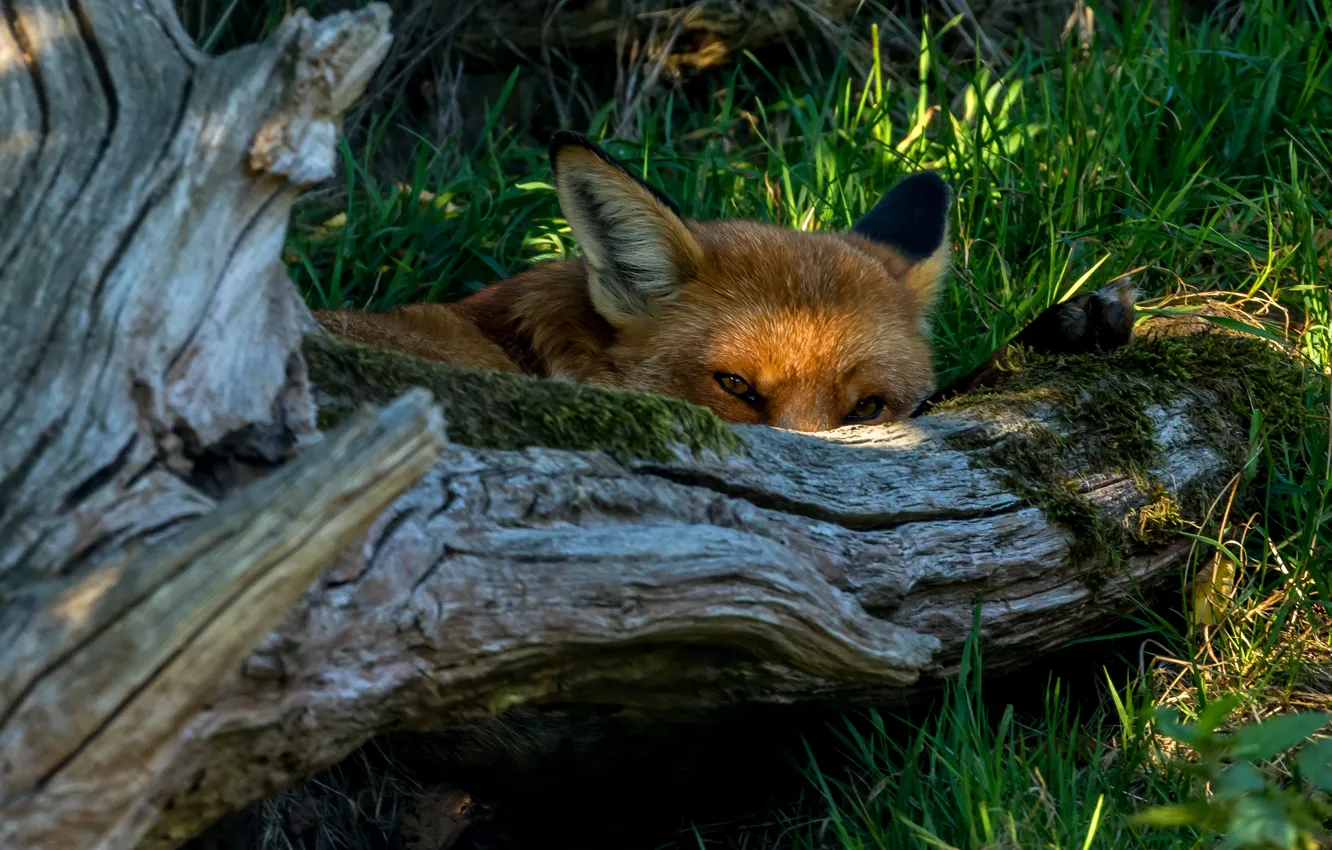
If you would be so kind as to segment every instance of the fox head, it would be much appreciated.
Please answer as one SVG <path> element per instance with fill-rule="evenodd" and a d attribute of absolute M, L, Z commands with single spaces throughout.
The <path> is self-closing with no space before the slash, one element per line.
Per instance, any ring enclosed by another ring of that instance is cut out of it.
<path fill-rule="evenodd" d="M 688 221 L 665 195 L 636 178 L 597 145 L 576 133 L 560 132 L 551 143 L 550 154 L 559 203 L 584 256 L 588 293 L 594 309 L 615 329 L 610 363 L 622 388 L 676 396 L 711 409 L 728 422 L 765 424 L 790 430 L 823 431 L 851 424 L 868 424 L 903 419 L 936 388 L 928 341 L 928 318 L 950 258 L 947 219 L 951 192 L 935 172 L 916 173 L 897 184 L 847 233 L 808 233 L 752 221 Z"/>

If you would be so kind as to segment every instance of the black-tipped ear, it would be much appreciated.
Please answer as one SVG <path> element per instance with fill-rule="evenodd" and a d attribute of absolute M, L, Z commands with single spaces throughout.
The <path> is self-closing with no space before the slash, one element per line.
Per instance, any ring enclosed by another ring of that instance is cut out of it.
<path fill-rule="evenodd" d="M 951 198 L 949 187 L 936 172 L 927 171 L 915 174 L 900 181 L 854 226 L 852 232 L 895 249 L 909 261 L 918 262 L 934 256 L 941 248 L 947 236 L 947 220 Z"/>

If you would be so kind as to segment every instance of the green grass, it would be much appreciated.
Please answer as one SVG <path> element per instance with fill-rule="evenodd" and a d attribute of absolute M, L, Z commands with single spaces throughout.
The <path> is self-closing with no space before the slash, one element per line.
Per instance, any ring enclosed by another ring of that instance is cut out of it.
<path fill-rule="evenodd" d="M 874 710 L 846 719 L 839 735 L 855 766 L 852 770 L 820 771 L 818 757 L 808 753 L 806 770 L 813 793 L 800 811 L 780 824 L 785 843 L 773 841 L 771 827 L 756 840 L 737 844 L 731 835 L 715 842 L 696 830 L 697 847 L 789 847 L 793 850 L 892 850 L 896 848 L 1140 848 L 1196 848 L 1217 846 L 1217 829 L 1142 829 L 1131 816 L 1156 808 L 1168 809 L 1184 800 L 1193 805 L 1200 794 L 1188 775 L 1172 763 L 1179 749 L 1160 732 L 1180 728 L 1154 715 L 1152 694 L 1144 677 L 1116 683 L 1107 672 L 1099 690 L 1103 698 L 1093 710 L 1081 714 L 1074 706 L 1087 700 L 1073 698 L 1058 680 L 1051 680 L 1039 707 L 1022 716 L 1010 704 L 996 709 L 985 699 L 980 646 L 974 636 L 965 649 L 960 674 L 927 719 L 915 724 L 889 720 Z M 1288 742 L 1255 733 L 1261 726 L 1242 727 L 1241 741 L 1269 744 L 1272 754 L 1302 740 L 1320 722 L 1302 720 L 1303 732 Z M 1265 790 L 1248 789 L 1251 800 L 1279 796 L 1289 771 L 1268 771 Z M 1234 697 L 1217 705 L 1219 714 L 1247 701 Z M 1231 820 L 1237 833 L 1247 822 L 1242 812 Z M 1316 779 L 1329 789 L 1329 776 Z"/>
<path fill-rule="evenodd" d="M 1128 3 L 1120 16 L 1098 15 L 1098 43 L 1050 53 L 1015 45 L 1002 76 L 944 56 L 945 31 L 923 37 L 915 88 L 850 77 L 839 67 L 815 88 L 746 57 L 703 103 L 668 97 L 643 118 L 638 142 L 604 141 L 696 218 L 753 217 L 807 229 L 845 229 L 899 177 L 921 167 L 940 168 L 955 189 L 956 272 L 937 314 L 936 354 L 943 381 L 965 371 L 1047 306 L 1080 291 L 1131 275 L 1152 309 L 1188 310 L 1207 292 L 1249 311 L 1255 332 L 1285 339 L 1326 375 L 1332 343 L 1332 257 L 1332 0 L 1251 0 L 1208 16 L 1180 4 Z M 1193 530 L 1194 557 L 1171 612 L 1143 610 L 1123 628 L 1146 642 L 1143 657 L 1109 669 L 1093 708 L 1076 714 L 1068 688 L 1052 681 L 1042 708 L 1022 717 L 982 701 L 979 655 L 932 716 L 904 730 L 875 714 L 848 720 L 843 734 L 859 768 L 841 776 L 811 767 L 812 798 L 789 821 L 780 846 L 860 848 L 1183 848 L 1216 846 L 1215 833 L 1131 827 L 1126 817 L 1144 806 L 1201 794 L 1199 785 L 1161 767 L 1165 744 L 1148 721 L 1147 704 L 1171 704 L 1190 716 L 1222 690 L 1240 693 L 1249 717 L 1300 705 L 1331 707 L 1331 532 L 1327 385 L 1310 389 L 1302 428 L 1275 437 L 1255 409 L 1247 474 L 1220 492 L 1210 521 Z M 312 306 L 381 309 L 411 301 L 455 299 L 538 261 L 576 251 L 549 186 L 542 140 L 519 139 L 492 121 L 484 140 L 469 150 L 421 139 L 415 163 L 391 179 L 372 170 L 374 144 L 346 157 L 346 185 L 334 204 L 315 198 L 298 206 L 287 251 L 291 273 Z M 1188 580 L 1198 570 L 1234 591 L 1223 615 L 1201 613 Z M 699 834 L 700 846 L 738 846 L 736 837 Z M 582 130 L 603 136 L 604 120 Z"/>
<path fill-rule="evenodd" d="M 1002 77 L 934 61 L 933 39 L 925 38 L 915 90 L 847 78 L 840 68 L 818 91 L 803 90 L 751 61 L 742 64 L 705 105 L 669 99 L 643 122 L 643 139 L 633 144 L 606 139 L 609 150 L 637 166 L 694 218 L 752 217 L 810 229 L 848 228 L 898 177 L 924 166 L 942 169 L 959 196 L 952 224 L 960 252 L 956 280 L 940 308 L 937 353 L 944 370 L 957 370 L 987 353 L 1035 313 L 1067 294 L 1132 272 L 1146 291 L 1228 290 L 1290 299 L 1326 328 L 1327 300 L 1313 289 L 1318 258 L 1311 236 L 1327 218 L 1332 104 L 1332 52 L 1325 37 L 1330 0 L 1269 0 L 1234 27 L 1207 20 L 1166 31 L 1156 21 L 1156 6 L 1103 29 L 1103 44 L 1054 56 L 1019 51 Z M 320 227 L 333 211 L 317 202 L 302 206 L 293 225 L 291 268 L 302 290 L 314 305 L 379 309 L 410 301 L 454 299 L 544 258 L 567 255 L 574 248 L 549 185 L 543 147 L 494 128 L 472 151 L 422 141 L 409 173 L 392 182 L 368 173 L 376 138 L 356 157 L 347 155 L 346 227 Z M 1327 331 L 1308 337 L 1310 351 L 1326 351 Z M 939 111 L 938 92 L 956 92 Z"/>
<path fill-rule="evenodd" d="M 1119 815 L 1140 805 L 1169 803 L 1188 793 L 1186 783 L 1177 776 L 1147 766 L 1159 756 L 1145 720 L 1142 692 L 1114 690 L 1123 714 L 1100 712 L 1089 718 L 1079 717 L 1058 682 L 1051 683 L 1037 717 L 1019 718 L 1011 706 L 993 713 L 984 702 L 979 646 L 974 640 L 967 648 L 960 675 L 935 714 L 908 734 L 889 729 L 876 711 L 862 725 L 848 722 L 844 736 L 862 768 L 848 777 L 830 780 L 814 772 L 826 811 L 817 830 L 835 833 L 838 846 L 852 850 L 916 847 L 1079 848 L 1091 845 L 1118 848 L 1165 848 L 1183 846 L 1176 835 L 1133 831 Z M 808 833 L 794 846 L 811 848 L 825 846 Z"/>

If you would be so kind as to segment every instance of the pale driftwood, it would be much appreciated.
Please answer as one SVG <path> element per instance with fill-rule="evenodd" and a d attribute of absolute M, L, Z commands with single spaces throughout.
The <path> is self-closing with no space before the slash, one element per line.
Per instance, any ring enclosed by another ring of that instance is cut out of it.
<path fill-rule="evenodd" d="M 0 198 L 0 646 L 0 844 L 7 848 L 129 847 L 154 817 L 141 794 L 171 761 L 179 732 L 218 681 L 276 620 L 337 545 L 353 537 L 430 460 L 440 426 L 416 396 L 377 427 L 360 422 L 264 488 L 214 510 L 218 497 L 317 438 L 299 346 L 312 321 L 278 261 L 292 199 L 302 183 L 330 176 L 341 112 L 362 88 L 388 47 L 387 10 L 382 4 L 316 23 L 303 13 L 290 18 L 269 43 L 213 60 L 186 39 L 168 2 L 39 2 L 0 6 Z M 166 538 L 206 513 L 183 537 Z"/>
<path fill-rule="evenodd" d="M 251 484 L 319 440 L 301 336 L 314 326 L 277 262 L 290 202 L 301 183 L 328 174 L 337 118 L 388 45 L 383 6 L 314 23 L 298 14 L 268 44 L 211 61 L 188 43 L 164 0 L 139 3 L 7 4 L 0 34 L 0 113 L 11 133 L 0 161 L 0 190 L 8 202 L 0 233 L 0 646 L 0 816 L 5 848 L 120 848 L 150 825 L 149 846 L 173 846 L 221 815 L 336 761 L 375 734 L 397 728 L 432 729 L 545 701 L 597 701 L 674 713 L 741 704 L 885 699 L 950 675 L 978 600 L 991 669 L 1010 669 L 1105 621 L 1131 582 L 1145 586 L 1180 559 L 1180 545 L 1156 545 L 1112 572 L 1099 557 L 1072 557 L 1071 535 L 1007 488 L 981 453 L 1058 418 L 1041 412 L 949 413 L 892 426 L 815 436 L 746 429 L 747 450 L 737 455 L 620 462 L 599 451 L 449 447 L 419 485 L 396 501 L 238 666 L 232 662 L 264 631 L 328 548 L 420 468 L 438 425 L 412 400 L 408 428 L 365 437 L 369 465 L 394 434 L 411 447 L 380 481 L 352 460 L 317 487 L 308 475 L 332 458 L 316 454 L 265 482 Z M 1167 465 L 1157 476 L 1175 493 L 1226 474 L 1225 438 L 1181 415 L 1212 400 L 1189 392 L 1153 416 Z M 230 504 L 255 506 L 287 488 L 303 496 L 246 527 L 290 523 L 293 551 L 224 533 Z M 1086 498 L 1116 520 L 1128 518 L 1145 499 L 1131 479 L 1086 476 Z M 210 569 L 209 558 L 238 545 L 254 556 Z M 309 524 L 337 509 L 346 520 L 311 538 Z"/>
<path fill-rule="evenodd" d="M 83 638 L 59 655 L 42 658 L 43 670 L 6 709 L 0 728 L 0 751 L 6 754 L 0 797 L 0 846 L 8 848 L 132 848 L 156 816 L 141 797 L 162 765 L 172 763 L 179 735 L 223 677 L 234 670 L 337 552 L 357 539 L 384 508 L 420 478 L 436 460 L 444 440 L 441 419 L 427 392 L 419 389 L 377 415 L 363 413 L 296 460 L 227 500 L 178 534 L 149 549 L 87 575 L 35 615 L 22 639 L 33 653 L 65 645 L 60 639 L 75 631 Z"/>

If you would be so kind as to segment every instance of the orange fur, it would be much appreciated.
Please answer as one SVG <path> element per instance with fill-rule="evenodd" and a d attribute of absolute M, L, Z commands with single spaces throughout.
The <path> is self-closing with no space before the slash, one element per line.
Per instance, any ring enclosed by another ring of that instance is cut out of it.
<path fill-rule="evenodd" d="M 725 420 L 811 431 L 904 418 L 936 388 L 924 321 L 947 265 L 947 239 L 927 257 L 914 260 L 890 245 L 855 234 L 806 233 L 751 221 L 686 222 L 596 148 L 569 143 L 552 149 L 561 204 L 587 259 L 546 262 L 453 304 L 418 304 L 381 314 L 317 311 L 316 318 L 327 330 L 355 341 L 460 365 L 496 369 L 674 396 L 711 408 Z M 728 375 L 739 376 L 753 396 L 742 399 Z"/>

